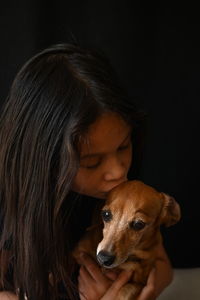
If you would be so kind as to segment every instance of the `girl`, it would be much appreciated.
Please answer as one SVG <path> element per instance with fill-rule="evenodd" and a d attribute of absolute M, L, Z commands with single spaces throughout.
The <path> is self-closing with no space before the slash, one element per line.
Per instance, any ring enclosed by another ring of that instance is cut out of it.
<path fill-rule="evenodd" d="M 71 45 L 62 44 L 46 49 L 28 61 L 19 72 L 14 81 L 0 120 L 0 196 L 1 219 L 0 261 L 1 286 L 0 299 L 27 299 L 32 300 L 67 299 L 110 300 L 115 299 L 119 289 L 129 280 L 131 274 L 124 272 L 117 276 L 113 271 L 103 275 L 96 262 L 86 255 L 82 256 L 82 267 L 78 269 L 71 255 L 72 250 L 90 222 L 92 213 L 97 205 L 103 202 L 108 192 L 114 187 L 127 179 L 133 158 L 133 170 L 137 170 L 141 116 L 119 86 L 114 72 L 106 59 L 100 54 Z M 169 261 L 161 244 L 158 250 L 157 264 L 150 274 L 148 282 L 138 299 L 143 300 L 154 299 L 171 280 L 172 273 Z"/>

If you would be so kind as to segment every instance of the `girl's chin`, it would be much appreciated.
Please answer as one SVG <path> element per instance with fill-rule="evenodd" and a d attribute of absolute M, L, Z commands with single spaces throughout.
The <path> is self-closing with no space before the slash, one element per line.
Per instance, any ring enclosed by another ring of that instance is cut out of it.
<path fill-rule="evenodd" d="M 97 198 L 105 200 L 107 198 L 107 194 L 109 193 L 100 193 L 98 197 Z"/>
<path fill-rule="evenodd" d="M 107 198 L 107 194 L 109 193 L 102 192 L 98 192 L 100 193 L 91 194 L 87 193 L 89 194 L 86 193 L 83 193 L 83 195 L 95 198 L 105 200 Z"/>

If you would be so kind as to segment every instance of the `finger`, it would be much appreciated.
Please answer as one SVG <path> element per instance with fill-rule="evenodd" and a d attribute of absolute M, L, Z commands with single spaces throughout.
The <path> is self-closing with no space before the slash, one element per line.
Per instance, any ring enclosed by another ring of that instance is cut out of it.
<path fill-rule="evenodd" d="M 117 279 L 118 275 L 118 274 L 112 271 L 108 271 L 104 272 L 104 275 L 109 279 L 113 281 L 115 281 Z"/>
<path fill-rule="evenodd" d="M 84 285 L 84 281 L 80 275 L 78 278 L 78 288 L 79 292 L 82 292 L 83 290 Z"/>
<path fill-rule="evenodd" d="M 78 285 L 79 295 L 81 300 L 86 300 L 86 298 L 84 294 L 84 291 L 90 289 L 91 285 L 91 281 L 90 280 L 94 281 L 88 273 L 87 270 L 86 271 L 83 265 L 80 269 L 80 270 L 78 278 Z"/>
<path fill-rule="evenodd" d="M 79 295 L 81 300 L 90 299 L 101 299 L 101 298 L 105 293 L 107 291 L 108 287 L 103 287 L 103 290 L 101 283 L 97 284 L 91 277 L 90 274 L 87 278 L 87 269 L 85 273 L 84 266 L 83 268 L 82 273 L 83 274 L 78 277 L 78 285 Z M 84 273 L 84 277 L 83 275 Z M 89 281 L 88 279 L 89 277 Z"/>
<path fill-rule="evenodd" d="M 149 275 L 147 282 L 147 284 L 143 289 L 137 300 L 154 300 L 156 299 L 155 290 L 156 269 L 154 268 L 153 268 Z"/>
<path fill-rule="evenodd" d="M 142 292 L 137 299 L 138 300 L 156 300 L 156 296 L 154 291 L 155 290 L 150 287 L 146 288 L 148 287 L 145 287 Z"/>
<path fill-rule="evenodd" d="M 82 253 L 80 257 L 81 263 L 87 270 L 93 279 L 98 282 L 104 280 L 105 278 L 105 276 L 103 275 L 99 266 L 90 256 L 84 253 Z"/>
<path fill-rule="evenodd" d="M 97 282 L 90 274 L 84 266 L 81 266 L 78 279 L 79 292 L 83 293 L 83 295 L 87 294 L 88 296 L 88 292 L 89 290 L 89 295 L 92 296 L 91 299 L 95 299 L 97 298 L 96 295 L 100 295 L 101 298 L 109 288 L 113 282 L 114 281 L 112 281 L 106 277 L 101 281 Z"/>
<path fill-rule="evenodd" d="M 85 285 L 85 283 L 81 276 L 79 276 L 78 279 L 78 285 L 79 295 L 81 299 L 81 300 L 84 299 L 85 299 L 84 293 L 83 293 Z"/>
<path fill-rule="evenodd" d="M 119 275 L 115 282 L 113 283 L 106 294 L 102 299 L 102 300 L 111 299 L 117 296 L 117 294 L 123 285 L 128 282 L 132 275 L 132 271 L 122 271 Z"/>
<path fill-rule="evenodd" d="M 150 273 L 148 277 L 147 284 L 147 286 L 151 286 L 150 285 L 154 287 L 155 287 L 156 279 L 156 268 L 153 268 Z"/>
<path fill-rule="evenodd" d="M 84 298 L 86 297 L 82 294 L 79 294 L 80 298 L 80 300 L 87 300 L 87 298 Z"/>
<path fill-rule="evenodd" d="M 81 300 L 87 300 L 87 299 L 81 291 L 79 291 L 79 296 Z"/>
<path fill-rule="evenodd" d="M 82 280 L 83 282 L 87 283 L 93 281 L 94 283 L 94 279 L 90 274 L 85 267 L 86 266 L 81 266 L 79 272 L 79 276 Z"/>
<path fill-rule="evenodd" d="M 119 269 L 108 269 L 104 268 L 102 269 L 101 269 L 103 274 L 108 278 L 113 281 L 115 281 L 121 272 Z"/>
<path fill-rule="evenodd" d="M 122 271 L 118 276 L 116 280 L 111 287 L 111 289 L 115 290 L 119 290 L 127 281 L 129 281 L 132 275 L 132 271 Z"/>

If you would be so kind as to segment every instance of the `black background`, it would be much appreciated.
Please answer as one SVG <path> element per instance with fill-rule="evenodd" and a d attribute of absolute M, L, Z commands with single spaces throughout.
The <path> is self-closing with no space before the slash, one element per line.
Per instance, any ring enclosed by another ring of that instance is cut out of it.
<path fill-rule="evenodd" d="M 9 87 L 16 73 L 25 61 L 42 49 L 55 43 L 77 41 L 80 45 L 96 47 L 102 49 L 111 61 L 130 96 L 140 96 L 139 104 L 148 114 L 148 131 L 141 177 L 145 182 L 175 197 L 182 207 L 182 219 L 180 223 L 164 232 L 166 248 L 175 267 L 200 267 L 200 248 L 198 244 L 200 227 L 199 180 L 200 154 L 199 139 L 199 109 L 200 89 L 199 85 L 200 73 L 200 47 L 199 43 L 200 31 L 198 9 L 191 1 L 187 6 L 182 3 L 166 1 L 148 1 L 150 2 L 105 0 L 97 1 L 92 0 L 84 1 L 46 1 L 30 0 L 12 1 L 8 0 L 0 8 L 0 99 L 2 104 L 7 94 Z"/>

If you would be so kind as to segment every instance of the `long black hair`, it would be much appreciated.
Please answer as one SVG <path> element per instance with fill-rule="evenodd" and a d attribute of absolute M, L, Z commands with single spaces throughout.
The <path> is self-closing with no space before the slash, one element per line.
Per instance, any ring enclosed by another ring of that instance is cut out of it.
<path fill-rule="evenodd" d="M 25 293 L 30 300 L 56 299 L 58 297 L 57 282 L 62 281 L 66 288 L 69 298 L 73 299 L 73 292 L 71 280 L 71 258 L 70 253 L 73 247 L 70 241 L 70 237 L 73 212 L 77 209 L 76 205 L 77 201 L 70 193 L 71 184 L 77 172 L 79 165 L 78 141 L 91 124 L 103 113 L 109 111 L 116 112 L 135 128 L 139 128 L 141 116 L 118 83 L 118 79 L 108 61 L 102 54 L 73 45 L 63 44 L 53 46 L 41 52 L 29 60 L 20 70 L 14 80 L 0 120 L 0 204 L 2 229 L 0 242 L 1 264 L 0 272 L 1 276 L 1 289 L 14 291 L 18 291 L 19 299 L 24 299 Z M 12 268 L 12 281 L 5 280 Z M 63 215 L 63 205 L 65 210 Z"/>

